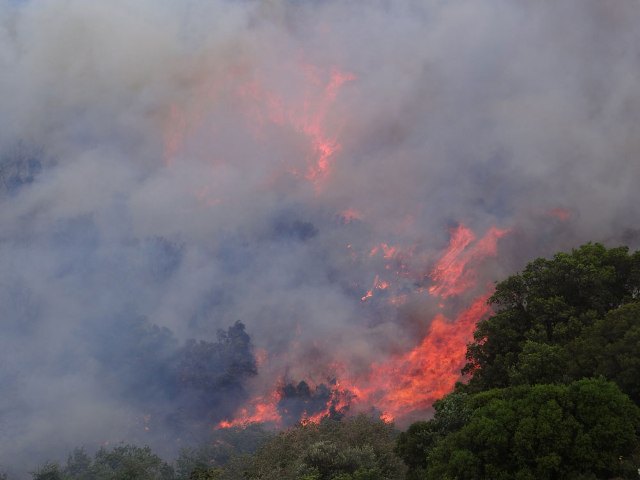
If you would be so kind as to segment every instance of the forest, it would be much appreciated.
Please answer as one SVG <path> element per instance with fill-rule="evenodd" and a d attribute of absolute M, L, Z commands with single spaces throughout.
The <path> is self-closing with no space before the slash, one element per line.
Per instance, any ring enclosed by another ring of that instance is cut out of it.
<path fill-rule="evenodd" d="M 297 426 L 275 433 L 258 424 L 212 431 L 210 438 L 200 446 L 183 449 L 178 458 L 169 463 L 147 447 L 124 444 L 89 452 L 81 447 L 70 453 L 66 462 L 51 462 L 33 467 L 32 480 L 261 480 L 505 479 L 591 479 L 638 478 L 640 458 L 640 251 L 632 252 L 626 247 L 609 248 L 592 242 L 548 259 L 534 259 L 520 272 L 498 283 L 489 301 L 494 313 L 478 324 L 468 348 L 462 376 L 454 391 L 435 403 L 433 416 L 412 424 L 404 432 L 373 416 L 356 415 Z"/>

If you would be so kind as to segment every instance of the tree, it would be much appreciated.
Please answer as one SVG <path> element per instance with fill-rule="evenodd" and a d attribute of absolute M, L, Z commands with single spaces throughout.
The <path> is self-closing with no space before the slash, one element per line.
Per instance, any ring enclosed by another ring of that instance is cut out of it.
<path fill-rule="evenodd" d="M 460 429 L 468 420 L 472 412 L 468 403 L 469 396 L 464 393 L 454 392 L 434 403 L 435 414 L 433 419 L 429 421 L 416 422 L 409 427 L 407 431 L 399 434 L 397 442 L 396 451 L 409 468 L 407 480 L 417 480 L 423 478 L 427 467 L 427 456 L 440 441 L 447 435 Z"/>
<path fill-rule="evenodd" d="M 637 478 L 637 467 L 631 458 L 638 447 L 636 431 L 640 424 L 640 409 L 614 384 L 601 379 L 577 381 L 568 385 L 546 385 L 524 386 L 491 390 L 468 397 L 473 412 L 468 422 L 457 431 L 444 437 L 428 454 L 425 479 L 523 479 L 590 478 Z"/>
<path fill-rule="evenodd" d="M 189 476 L 189 480 L 220 480 L 224 472 L 222 468 L 196 468 L 191 472 Z"/>
<path fill-rule="evenodd" d="M 476 392 L 484 389 L 509 386 L 513 380 L 530 383 L 533 370 L 548 367 L 539 363 L 550 353 L 559 362 L 565 361 L 560 350 L 546 347 L 557 345 L 563 348 L 609 311 L 637 300 L 640 290 L 640 253 L 629 254 L 627 246 L 609 249 L 599 244 L 586 244 L 568 253 L 558 253 L 550 260 L 540 258 L 528 264 L 522 272 L 497 284 L 495 292 L 490 301 L 496 308 L 495 315 L 479 323 L 474 335 L 474 341 L 468 346 L 467 359 L 463 372 L 472 375 L 466 390 Z M 562 381 L 561 372 L 551 369 L 549 379 L 538 378 L 538 381 Z"/>
<path fill-rule="evenodd" d="M 92 480 L 92 474 L 91 469 L 92 461 L 91 457 L 87 454 L 83 448 L 76 448 L 68 457 L 66 466 L 64 470 L 66 475 L 74 480 Z"/>
<path fill-rule="evenodd" d="M 232 469 L 243 468 L 240 464 L 246 455 L 252 454 L 262 445 L 274 436 L 273 432 L 268 431 L 258 424 L 252 424 L 243 428 L 237 427 L 213 431 L 207 442 L 195 448 L 186 448 L 181 451 L 176 461 L 176 468 L 177 478 L 181 480 L 196 478 L 207 478 L 207 474 L 213 478 L 226 478 Z"/>
<path fill-rule="evenodd" d="M 152 452 L 149 447 L 139 447 L 131 445 L 121 445 L 109 450 L 102 448 L 95 455 L 93 460 L 81 449 L 76 449 L 68 458 L 66 467 L 62 468 L 58 463 L 47 463 L 32 474 L 33 480 L 169 480 L 174 480 L 173 468 Z"/>
<path fill-rule="evenodd" d="M 53 462 L 49 462 L 39 467 L 36 471 L 31 474 L 33 480 L 68 480 L 68 477 L 64 475 L 59 464 Z"/>
<path fill-rule="evenodd" d="M 610 311 L 603 318 L 598 320 L 588 328 L 568 346 L 568 366 L 570 374 L 577 379 L 583 376 L 603 376 L 613 381 L 640 406 L 640 302 L 634 302 Z"/>
<path fill-rule="evenodd" d="M 391 480 L 404 478 L 405 468 L 401 460 L 394 452 L 395 438 L 393 427 L 380 420 L 362 415 L 340 421 L 325 420 L 318 424 L 298 425 L 278 435 L 258 450 L 247 470 L 246 477 L 250 479 L 297 480 L 301 479 L 312 480 L 379 480 L 386 479 Z"/>
<path fill-rule="evenodd" d="M 550 260 L 538 259 L 528 264 L 522 272 L 498 283 L 490 300 L 496 310 L 494 315 L 479 323 L 467 352 L 467 364 L 462 372 L 470 375 L 468 385 L 458 384 L 454 392 L 435 404 L 435 415 L 432 420 L 416 423 L 399 436 L 397 450 L 409 468 L 408 479 L 436 478 L 440 479 L 627 478 L 636 478 L 640 459 L 638 440 L 640 392 L 640 252 L 630 254 L 626 247 L 608 249 L 598 244 L 587 244 L 569 253 L 559 253 Z"/>
<path fill-rule="evenodd" d="M 140 447 L 129 445 L 121 445 L 110 450 L 100 449 L 95 455 L 94 463 L 91 467 L 92 477 L 96 480 L 172 480 L 174 476 L 173 469 L 152 451 L 148 446 Z"/>

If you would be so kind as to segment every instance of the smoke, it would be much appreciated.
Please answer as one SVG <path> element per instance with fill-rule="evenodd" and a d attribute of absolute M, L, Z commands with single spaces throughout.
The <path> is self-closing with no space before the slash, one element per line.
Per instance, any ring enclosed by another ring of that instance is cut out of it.
<path fill-rule="evenodd" d="M 420 345 L 434 317 L 456 319 L 490 283 L 522 267 L 528 259 L 589 241 L 640 245 L 639 141 L 640 11 L 632 0 L 570 0 L 562 2 L 382 1 L 363 2 L 270 0 L 162 1 L 0 0 L 0 425 L 0 466 L 20 470 L 83 444 L 92 449 L 105 442 L 135 441 L 171 451 L 199 428 L 228 417 L 249 396 L 267 393 L 279 380 L 310 383 L 290 388 L 289 397 L 304 397 L 304 407 L 279 404 L 288 411 L 312 415 L 331 394 L 327 378 L 356 378 Z M 476 234 L 460 250 L 465 287 L 448 298 L 430 296 L 431 276 L 461 224 Z M 496 252 L 482 241 L 498 231 Z"/>

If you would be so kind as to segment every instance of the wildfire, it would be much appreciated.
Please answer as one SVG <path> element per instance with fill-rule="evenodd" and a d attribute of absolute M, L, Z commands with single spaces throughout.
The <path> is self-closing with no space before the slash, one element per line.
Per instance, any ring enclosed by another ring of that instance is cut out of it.
<path fill-rule="evenodd" d="M 370 310 L 382 306 L 389 312 L 407 305 L 410 299 L 429 295 L 437 299 L 438 308 L 451 307 L 448 319 L 443 313 L 432 312 L 421 336 L 402 353 L 381 352 L 385 360 L 369 366 L 368 372 L 355 375 L 350 371 L 348 360 L 341 365 L 339 380 L 310 386 L 304 381 L 302 391 L 288 389 L 286 370 L 280 373 L 273 389 L 256 395 L 237 411 L 233 418 L 220 422 L 218 427 L 223 428 L 261 422 L 281 425 L 295 419 L 304 423 L 315 423 L 328 416 L 341 415 L 352 407 L 363 409 L 376 408 L 386 420 L 401 418 L 411 412 L 425 409 L 451 389 L 460 376 L 466 345 L 477 322 L 490 311 L 486 303 L 487 291 L 479 295 L 477 270 L 482 261 L 497 254 L 497 243 L 508 231 L 492 227 L 479 240 L 470 228 L 460 225 L 451 230 L 449 246 L 436 258 L 417 241 L 413 243 L 376 242 L 367 246 L 347 243 L 346 260 L 373 270 L 374 278 L 359 297 L 361 307 Z M 191 146 L 199 145 L 198 136 L 206 137 L 208 145 L 224 144 L 226 139 L 216 132 L 221 116 L 233 125 L 249 130 L 247 141 L 277 149 L 279 136 L 296 139 L 297 155 L 287 155 L 251 173 L 252 188 L 267 188 L 283 175 L 292 175 L 297 180 L 311 183 L 316 194 L 320 194 L 329 180 L 342 147 L 339 136 L 342 128 L 335 121 L 334 104 L 345 85 L 356 80 L 355 75 L 336 68 L 323 69 L 305 62 L 295 61 L 285 62 L 282 69 L 296 88 L 284 92 L 282 85 L 272 84 L 260 71 L 238 62 L 237 66 L 218 71 L 212 78 L 198 80 L 196 100 L 177 102 L 167 108 L 164 133 L 164 155 L 167 168 L 178 168 L 177 159 Z M 204 208 L 215 208 L 231 199 L 204 178 L 203 185 L 190 192 Z M 339 223 L 346 226 L 356 221 L 363 222 L 363 213 L 352 208 L 345 208 L 337 212 Z M 266 350 L 258 350 L 255 355 L 258 370 L 275 373 Z M 207 151 L 204 165 L 211 169 L 211 178 L 216 178 L 220 153 Z M 451 299 L 465 293 L 477 297 L 466 309 Z M 409 226 L 414 223 L 414 216 L 410 211 L 401 223 Z M 557 209 L 550 213 L 561 219 L 569 218 L 563 210 Z M 361 285 L 356 278 L 349 285 L 356 292 Z"/>
<path fill-rule="evenodd" d="M 466 346 L 470 339 L 476 323 L 491 311 L 486 301 L 489 295 L 484 295 L 477 298 L 469 308 L 461 313 L 454 321 L 450 321 L 442 315 L 437 315 L 433 320 L 426 335 L 418 346 L 405 354 L 397 357 L 385 364 L 373 365 L 370 380 L 371 384 L 364 390 L 370 399 L 375 401 L 375 405 L 383 411 L 386 418 L 396 419 L 414 411 L 425 410 L 435 401 L 451 391 L 460 377 L 459 372 L 463 365 Z"/>
<path fill-rule="evenodd" d="M 304 83 L 301 95 L 294 95 L 270 84 L 255 71 L 242 67 L 230 68 L 225 74 L 218 74 L 212 79 L 202 79 L 196 90 L 197 103 L 176 102 L 170 105 L 163 121 L 164 162 L 167 167 L 174 166 L 176 159 L 184 150 L 191 136 L 216 134 L 207 122 L 208 117 L 219 112 L 226 101 L 239 108 L 249 128 L 254 134 L 254 141 L 261 142 L 268 140 L 264 127 L 278 130 L 282 133 L 294 132 L 306 139 L 308 149 L 304 165 L 287 165 L 285 170 L 312 183 L 318 191 L 331 173 L 334 159 L 342 147 L 336 132 L 340 129 L 330 122 L 329 115 L 340 91 L 345 84 L 356 79 L 355 75 L 333 67 L 327 71 L 306 63 L 292 62 L 283 67 L 295 81 Z M 282 173 L 278 170 L 267 173 L 266 183 Z"/>
<path fill-rule="evenodd" d="M 472 267 L 474 262 L 491 256 L 495 256 L 497 252 L 497 241 L 509 232 L 507 231 L 492 227 L 483 238 L 474 245 L 470 245 L 476 238 L 473 232 L 467 227 L 460 225 L 452 231 L 450 246 L 433 269 L 430 276 L 434 283 L 429 289 L 430 294 L 445 298 L 461 294 L 474 286 L 475 280 L 475 272 Z"/>
<path fill-rule="evenodd" d="M 394 258 L 399 251 L 399 248 L 395 246 L 391 246 L 385 243 L 380 243 L 382 244 L 377 245 L 372 248 L 370 252 L 370 256 L 374 256 L 381 252 L 384 259 L 390 259 Z"/>
<path fill-rule="evenodd" d="M 245 427 L 252 423 L 272 423 L 279 426 L 282 422 L 282 418 L 278 410 L 277 406 L 281 398 L 280 388 L 277 388 L 265 396 L 259 396 L 254 398 L 248 402 L 248 406 L 240 409 L 233 420 L 224 420 L 218 423 L 217 428 Z"/>
<path fill-rule="evenodd" d="M 487 300 L 491 293 L 489 286 L 485 292 L 475 298 L 470 305 L 450 319 L 440 312 L 433 317 L 419 343 L 408 351 L 389 357 L 386 361 L 370 365 L 368 375 L 352 376 L 347 365 L 337 362 L 331 365 L 331 370 L 340 372 L 340 380 L 331 384 L 324 405 L 311 411 L 306 408 L 298 420 L 304 424 L 317 423 L 325 418 L 344 414 L 351 409 L 364 411 L 373 408 L 381 412 L 380 417 L 386 421 L 398 420 L 414 412 L 425 411 L 437 400 L 452 390 L 456 382 L 460 380 L 460 370 L 464 364 L 466 348 L 477 322 L 489 314 L 490 310 Z M 428 294 L 439 299 L 439 306 L 444 308 L 451 297 L 473 290 L 477 281 L 476 269 L 482 260 L 497 255 L 497 242 L 509 231 L 492 227 L 480 239 L 467 227 L 461 225 L 452 230 L 449 246 L 435 263 L 429 275 L 432 285 L 428 290 Z M 280 405 L 283 399 L 281 386 L 266 396 L 257 398 L 237 413 L 236 419 L 220 423 L 219 427 L 243 425 L 253 422 L 270 422 L 280 425 L 283 419 Z M 380 255 L 387 261 L 394 261 L 411 253 L 382 242 L 369 251 L 368 258 Z M 372 298 L 376 291 L 394 290 L 394 285 L 377 274 L 372 286 L 360 300 L 364 302 Z M 405 303 L 408 294 L 396 293 L 389 296 L 388 305 L 399 306 Z M 415 286 L 417 293 L 424 291 L 421 287 Z"/>
<path fill-rule="evenodd" d="M 367 291 L 365 295 L 361 299 L 363 302 L 373 297 L 374 291 L 377 290 L 385 290 L 389 288 L 390 284 L 389 282 L 380 279 L 379 275 L 376 275 L 371 289 Z"/>

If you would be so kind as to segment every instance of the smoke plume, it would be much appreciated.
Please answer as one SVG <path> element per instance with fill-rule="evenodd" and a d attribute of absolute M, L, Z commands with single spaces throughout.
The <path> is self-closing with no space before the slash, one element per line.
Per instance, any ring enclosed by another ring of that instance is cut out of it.
<path fill-rule="evenodd" d="M 71 448 L 132 440 L 170 453 L 193 440 L 203 428 L 257 419 L 282 424 L 352 410 L 376 411 L 401 423 L 420 415 L 455 383 L 474 322 L 489 312 L 484 303 L 493 282 L 522 267 L 528 259 L 592 241 L 638 246 L 640 236 L 640 134 L 640 10 L 633 0 L 567 0 L 562 2 L 462 1 L 214 0 L 158 1 L 0 0 L 0 467 L 16 471 L 65 455 Z"/>

